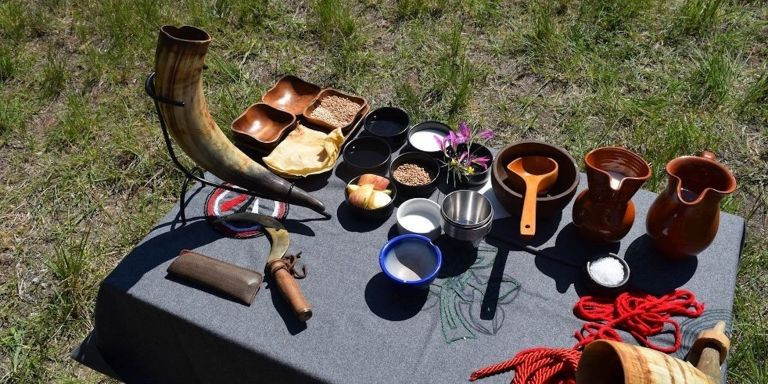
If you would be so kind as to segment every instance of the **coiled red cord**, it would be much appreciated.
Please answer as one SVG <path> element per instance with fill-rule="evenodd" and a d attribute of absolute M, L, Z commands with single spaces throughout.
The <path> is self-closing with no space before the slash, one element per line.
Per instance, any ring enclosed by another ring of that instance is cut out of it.
<path fill-rule="evenodd" d="M 692 292 L 685 290 L 677 290 L 669 294 L 658 297 L 646 293 L 634 292 L 624 292 L 614 299 L 600 297 L 584 296 L 576 304 L 573 310 L 575 315 L 590 322 L 583 325 L 574 335 L 579 342 L 571 349 L 534 348 L 521 351 L 511 359 L 474 371 L 469 378 L 470 381 L 514 370 L 516 374 L 511 384 L 574 384 L 576 370 L 581 354 L 581 349 L 590 342 L 599 339 L 623 341 L 616 329 L 626 330 L 642 345 L 668 354 L 680 348 L 682 335 L 679 325 L 671 316 L 698 317 L 704 312 L 704 305 L 696 300 Z M 673 326 L 675 341 L 672 347 L 664 347 L 650 342 L 649 337 L 663 333 L 666 323 Z"/>

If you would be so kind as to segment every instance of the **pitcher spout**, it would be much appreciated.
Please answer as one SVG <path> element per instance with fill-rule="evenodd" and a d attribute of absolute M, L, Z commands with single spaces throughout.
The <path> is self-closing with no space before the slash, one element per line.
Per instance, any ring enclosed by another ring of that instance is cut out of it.
<path fill-rule="evenodd" d="M 638 155 L 624 148 L 618 147 L 603 147 L 591 151 L 585 157 L 585 163 L 590 191 L 593 201 L 628 201 L 651 176 L 651 170 L 647 162 Z"/>
<path fill-rule="evenodd" d="M 667 188 L 654 202 L 648 212 L 646 223 L 647 232 L 657 249 L 670 258 L 681 259 L 696 255 L 708 247 L 716 236 L 719 226 L 720 200 L 736 189 L 736 180 L 730 171 L 714 159 L 714 155 L 708 152 L 701 156 L 684 156 L 674 159 L 667 164 L 666 169 L 669 176 Z"/>
<path fill-rule="evenodd" d="M 714 155 L 710 152 L 704 152 L 703 156 L 682 156 L 671 161 L 665 166 L 670 178 L 669 183 L 674 186 L 675 195 L 680 202 L 687 205 L 710 204 L 719 204 L 720 200 L 735 191 L 737 184 L 732 172 L 715 160 Z"/>

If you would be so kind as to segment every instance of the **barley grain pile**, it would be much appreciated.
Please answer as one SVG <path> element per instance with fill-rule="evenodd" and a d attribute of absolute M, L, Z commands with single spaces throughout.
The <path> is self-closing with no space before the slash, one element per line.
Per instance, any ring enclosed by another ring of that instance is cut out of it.
<path fill-rule="evenodd" d="M 418 165 L 410 163 L 404 163 L 395 169 L 392 174 L 395 179 L 401 183 L 410 186 L 419 186 L 428 184 L 432 179 L 427 171 L 422 167 Z"/>
<path fill-rule="evenodd" d="M 310 116 L 324 121 L 337 128 L 343 127 L 351 123 L 360 109 L 360 105 L 348 99 L 337 96 L 327 96 L 320 100 L 320 104 L 310 115 Z"/>

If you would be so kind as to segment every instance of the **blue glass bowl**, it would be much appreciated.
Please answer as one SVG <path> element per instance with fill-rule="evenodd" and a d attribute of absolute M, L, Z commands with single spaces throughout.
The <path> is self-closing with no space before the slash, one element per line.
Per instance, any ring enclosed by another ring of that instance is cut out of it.
<path fill-rule="evenodd" d="M 435 278 L 442 264 L 442 255 L 440 249 L 425 236 L 413 234 L 405 234 L 393 238 L 383 246 L 379 254 L 379 263 L 384 274 L 398 284 L 403 286 L 422 289 L 426 289 Z"/>

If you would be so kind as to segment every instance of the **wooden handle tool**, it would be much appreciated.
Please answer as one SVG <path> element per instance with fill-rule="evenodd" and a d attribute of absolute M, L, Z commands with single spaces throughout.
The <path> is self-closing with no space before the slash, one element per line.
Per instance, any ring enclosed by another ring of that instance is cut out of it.
<path fill-rule="evenodd" d="M 288 266 L 281 260 L 277 260 L 270 263 L 269 269 L 283 297 L 289 305 L 294 313 L 300 321 L 304 322 L 311 318 L 312 314 L 312 310 L 310 305 L 303 293 L 300 286 L 292 274 L 288 269 Z"/>

